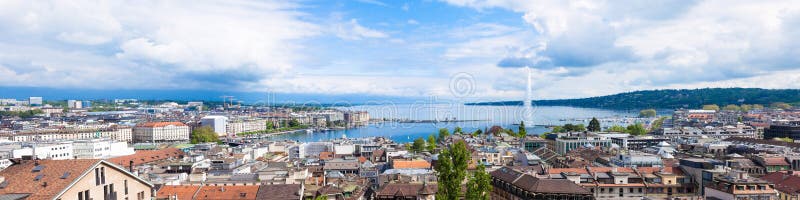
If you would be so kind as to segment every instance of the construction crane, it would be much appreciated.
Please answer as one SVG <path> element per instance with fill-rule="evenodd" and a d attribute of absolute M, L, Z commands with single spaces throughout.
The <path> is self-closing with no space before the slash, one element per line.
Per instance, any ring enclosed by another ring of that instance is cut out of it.
<path fill-rule="evenodd" d="M 220 96 L 223 100 L 223 108 L 227 109 L 229 106 L 228 101 L 229 99 L 232 105 L 233 102 L 233 97 L 235 96 Z"/>

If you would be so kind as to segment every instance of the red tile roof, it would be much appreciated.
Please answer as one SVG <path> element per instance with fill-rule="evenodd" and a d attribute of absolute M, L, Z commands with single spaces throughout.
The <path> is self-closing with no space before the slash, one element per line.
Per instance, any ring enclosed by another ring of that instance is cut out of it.
<path fill-rule="evenodd" d="M 785 159 L 784 157 L 766 157 L 768 158 L 764 158 L 764 165 L 771 166 L 788 166 L 789 164 Z"/>
<path fill-rule="evenodd" d="M 130 161 L 133 161 L 135 166 L 166 159 L 171 158 L 177 158 L 185 155 L 185 153 L 179 149 L 175 148 L 165 148 L 167 149 L 155 150 L 143 150 L 137 151 L 131 155 L 112 158 L 106 160 L 112 163 L 128 168 L 130 164 Z"/>
<path fill-rule="evenodd" d="M 256 199 L 257 194 L 260 186 L 254 185 L 250 185 L 248 186 L 204 186 L 200 188 L 200 190 L 194 199 L 219 200 L 247 199 Z"/>
<path fill-rule="evenodd" d="M 187 125 L 181 122 L 145 122 L 147 123 L 143 123 L 136 125 L 139 127 L 164 127 L 172 125 L 175 126 L 187 126 Z"/>
<path fill-rule="evenodd" d="M 790 175 L 783 172 L 772 172 L 762 177 L 762 179 L 774 184 L 776 189 L 782 192 L 787 193 L 791 195 L 795 195 L 800 194 L 800 176 Z"/>
<path fill-rule="evenodd" d="M 12 165 L 0 172 L 0 176 L 4 177 L 7 184 L 5 188 L 0 189 L 0 194 L 30 194 L 29 199 L 53 199 L 79 177 L 100 161 L 93 159 L 78 159 L 74 160 L 39 160 L 37 165 L 32 161 L 23 161 L 22 163 Z M 33 171 L 38 166 L 42 170 L 35 172 Z M 64 179 L 60 178 L 67 173 L 69 174 Z M 36 176 L 40 176 L 40 180 L 35 180 Z"/>
<path fill-rule="evenodd" d="M 171 196 L 177 196 L 177 199 L 191 199 L 201 186 L 180 185 L 174 186 L 176 185 L 165 185 L 160 188 L 157 192 L 156 199 L 172 199 Z"/>
<path fill-rule="evenodd" d="M 415 169 L 430 168 L 431 164 L 425 160 L 393 160 L 393 164 L 392 165 L 393 169 Z"/>

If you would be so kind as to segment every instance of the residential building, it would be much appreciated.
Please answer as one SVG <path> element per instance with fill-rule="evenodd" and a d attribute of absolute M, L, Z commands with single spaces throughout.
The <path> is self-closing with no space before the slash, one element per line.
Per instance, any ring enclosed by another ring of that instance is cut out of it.
<path fill-rule="evenodd" d="M 182 141 L 186 141 L 190 139 L 190 133 L 189 126 L 180 122 L 147 122 L 138 125 L 134 128 L 133 132 L 134 142 L 159 142 Z"/>
<path fill-rule="evenodd" d="M 491 199 L 506 200 L 593 200 L 594 197 L 590 191 L 579 186 L 573 182 L 565 179 L 541 179 L 514 169 L 507 167 L 503 167 L 490 173 L 492 177 L 492 183 L 493 189 Z"/>
<path fill-rule="evenodd" d="M 211 127 L 214 132 L 218 134 L 218 136 L 226 136 L 227 132 L 227 124 L 226 126 L 227 121 L 227 117 L 223 116 L 208 116 L 201 118 L 201 125 L 203 126 L 207 126 Z"/>
<path fill-rule="evenodd" d="M 746 172 L 736 171 L 730 171 L 726 174 L 715 174 L 712 181 L 705 184 L 704 191 L 704 197 L 707 199 L 746 199 L 769 200 L 777 199 L 777 192 L 773 184 L 767 181 L 761 179 L 750 177 Z"/>
<path fill-rule="evenodd" d="M 384 185 L 380 188 L 377 191 L 374 199 L 379 200 L 395 200 L 399 199 L 408 200 L 434 200 L 437 190 L 437 184 L 417 183 L 390 183 Z"/>
<path fill-rule="evenodd" d="M 43 105 L 43 101 L 42 97 L 29 97 L 29 101 L 28 105 L 34 107 L 41 107 Z"/>
<path fill-rule="evenodd" d="M 67 103 L 68 108 L 80 109 L 83 108 L 82 102 L 78 100 L 68 100 Z"/>
<path fill-rule="evenodd" d="M 11 166 L 0 172 L 2 183 L 0 183 L 0 199 L 48 199 L 71 200 L 114 199 L 145 200 L 153 197 L 153 185 L 118 166 L 102 160 L 78 159 L 74 160 L 48 160 L 26 161 Z"/>
<path fill-rule="evenodd" d="M 228 121 L 226 124 L 226 133 L 229 135 L 236 135 L 242 133 L 256 131 L 266 130 L 267 128 L 266 124 L 268 120 L 264 119 L 240 119 L 235 121 Z"/>

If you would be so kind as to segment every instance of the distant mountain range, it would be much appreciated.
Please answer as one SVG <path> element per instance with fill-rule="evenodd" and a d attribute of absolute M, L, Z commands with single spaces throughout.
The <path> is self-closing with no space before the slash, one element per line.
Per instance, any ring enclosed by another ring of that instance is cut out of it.
<path fill-rule="evenodd" d="M 771 89 L 749 88 L 705 88 L 703 89 L 680 89 L 650 90 L 621 93 L 612 95 L 584 98 L 551 100 L 537 100 L 533 101 L 533 105 L 542 106 L 568 106 L 594 108 L 617 109 L 644 109 L 649 108 L 664 109 L 687 108 L 700 108 L 704 105 L 709 104 L 716 104 L 721 107 L 730 104 L 758 104 L 767 105 L 777 102 L 783 102 L 796 104 L 800 102 L 800 89 Z M 522 105 L 522 101 L 504 101 L 500 102 L 487 102 L 469 103 L 466 105 Z"/>

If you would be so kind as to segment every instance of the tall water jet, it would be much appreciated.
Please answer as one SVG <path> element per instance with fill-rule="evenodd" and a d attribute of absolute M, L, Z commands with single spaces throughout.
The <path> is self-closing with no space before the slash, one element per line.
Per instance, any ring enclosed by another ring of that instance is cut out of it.
<path fill-rule="evenodd" d="M 526 97 L 523 103 L 524 109 L 524 119 L 525 124 L 529 126 L 533 126 L 532 117 L 533 113 L 532 104 L 532 88 L 531 86 L 532 82 L 530 70 L 530 67 L 526 66 L 527 80 Z"/>

